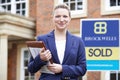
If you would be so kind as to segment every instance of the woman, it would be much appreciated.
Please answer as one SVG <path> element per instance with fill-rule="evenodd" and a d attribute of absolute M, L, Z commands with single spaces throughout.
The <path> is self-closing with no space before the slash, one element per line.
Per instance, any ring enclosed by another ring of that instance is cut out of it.
<path fill-rule="evenodd" d="M 41 69 L 44 65 L 47 65 L 48 70 L 49 70 L 54 74 L 48 73 L 41 73 L 40 79 L 38 80 L 78 80 L 79 75 L 80 76 L 83 76 L 86 72 L 86 63 L 85 48 L 82 40 L 81 39 L 81 38 L 75 36 L 70 33 L 67 29 L 68 26 L 70 21 L 71 21 L 71 16 L 69 8 L 64 4 L 60 4 L 55 7 L 53 13 L 53 22 L 55 26 L 55 29 L 49 33 L 45 35 L 41 35 L 37 37 L 38 42 L 39 41 L 43 41 L 45 44 L 47 48 L 47 50 L 42 49 L 39 55 L 35 57 L 35 59 L 32 58 L 32 56 L 28 65 L 28 70 L 32 73 L 34 73 Z M 48 61 L 51 59 L 51 57 L 54 63 L 53 64 L 49 63 L 48 65 Z"/>

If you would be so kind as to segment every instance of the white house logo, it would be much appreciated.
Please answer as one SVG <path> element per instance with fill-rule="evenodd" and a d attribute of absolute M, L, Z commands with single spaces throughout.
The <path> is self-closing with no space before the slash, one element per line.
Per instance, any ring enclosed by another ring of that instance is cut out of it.
<path fill-rule="evenodd" d="M 106 34 L 107 32 L 107 23 L 105 22 L 95 22 L 94 27 L 94 33 L 97 34 Z"/>
<path fill-rule="evenodd" d="M 83 25 L 86 25 L 83 27 L 90 26 L 91 26 L 91 28 L 87 27 L 87 31 L 85 28 L 86 31 L 82 31 L 87 33 L 88 31 L 89 33 L 84 35 L 83 33 L 84 37 L 84 40 L 87 41 L 101 41 L 99 42 L 104 41 L 117 41 L 117 39 L 116 35 L 113 35 L 117 33 L 115 32 L 114 32 L 112 28 L 114 28 L 114 27 L 111 26 L 116 26 L 115 25 L 116 24 L 113 25 L 113 23 L 109 23 L 106 21 L 93 21 L 95 22 L 90 25 L 88 25 L 86 24 L 89 23 L 90 24 L 90 22 L 87 22 L 87 23 Z M 116 28 L 118 27 L 115 27 Z"/>

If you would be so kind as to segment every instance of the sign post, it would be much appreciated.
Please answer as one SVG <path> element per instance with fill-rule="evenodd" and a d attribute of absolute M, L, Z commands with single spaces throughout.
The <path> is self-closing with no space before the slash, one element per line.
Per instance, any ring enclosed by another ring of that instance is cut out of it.
<path fill-rule="evenodd" d="M 119 53 L 120 55 L 119 49 L 120 49 L 119 45 L 120 39 L 119 40 L 120 36 L 120 19 L 114 19 L 108 18 L 110 19 L 82 19 L 81 22 L 81 28 L 82 28 L 81 30 L 82 38 L 85 43 L 86 49 L 87 65 L 88 70 L 93 71 L 99 70 L 97 71 L 105 70 L 119 70 L 119 59 L 120 59 L 119 55 L 120 57 Z"/>

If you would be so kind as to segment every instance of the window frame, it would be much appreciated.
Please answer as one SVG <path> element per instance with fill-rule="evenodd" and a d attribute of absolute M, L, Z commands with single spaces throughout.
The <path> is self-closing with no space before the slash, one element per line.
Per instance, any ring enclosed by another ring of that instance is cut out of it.
<path fill-rule="evenodd" d="M 116 80 L 120 79 L 119 78 L 120 71 L 111 71 L 110 74 L 110 78 L 111 78 L 111 75 L 113 74 L 117 75 L 115 76 L 116 78 Z M 111 80 L 113 79 L 111 79 L 109 79 Z"/>
<path fill-rule="evenodd" d="M 119 14 L 120 12 L 120 6 L 118 6 L 110 7 L 110 0 L 101 0 L 101 13 L 102 15 L 106 15 Z M 109 4 L 108 5 L 108 3 L 109 3 Z"/>
<path fill-rule="evenodd" d="M 0 2 L 1 3 L 0 6 L 6 5 L 5 6 L 9 4 L 11 7 L 11 11 L 7 11 L 7 9 L 5 9 L 5 12 L 9 12 L 13 14 L 17 14 L 16 11 L 17 11 L 16 6 L 17 3 L 24 3 L 25 2 L 25 15 L 24 16 L 28 17 L 29 15 L 29 10 L 28 12 L 29 8 L 29 0 L 23 0 L 25 1 L 20 0 L 21 1 L 11 0 L 9 3 L 5 2 L 7 3 L 2 3 Z M 24 15 L 18 14 L 19 15 L 23 16 Z"/>
<path fill-rule="evenodd" d="M 24 80 L 25 79 L 25 75 L 24 77 L 25 74 L 25 70 L 24 63 L 24 51 L 26 51 L 27 50 L 28 52 L 28 48 L 22 48 L 21 51 L 21 60 L 20 73 L 20 80 Z"/>
<path fill-rule="evenodd" d="M 118 71 L 102 71 L 101 74 L 101 80 L 111 80 L 111 74 L 118 74 Z M 120 70 L 119 73 L 120 75 Z M 116 80 L 117 80 L 117 79 L 116 78 Z"/>
<path fill-rule="evenodd" d="M 83 0 L 83 10 L 81 10 L 71 11 L 71 18 L 75 18 L 86 17 L 87 15 L 87 0 Z M 54 0 L 55 4 L 54 2 L 54 5 L 61 3 L 63 3 L 63 0 Z"/>

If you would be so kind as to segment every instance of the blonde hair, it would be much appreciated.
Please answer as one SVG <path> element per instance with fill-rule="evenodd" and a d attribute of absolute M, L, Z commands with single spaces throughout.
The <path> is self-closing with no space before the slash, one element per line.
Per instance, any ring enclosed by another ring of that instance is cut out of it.
<path fill-rule="evenodd" d="M 70 18 L 71 16 L 70 8 L 64 3 L 63 4 L 59 4 L 54 7 L 53 13 L 53 15 L 55 10 L 60 8 L 68 10 Z"/>

